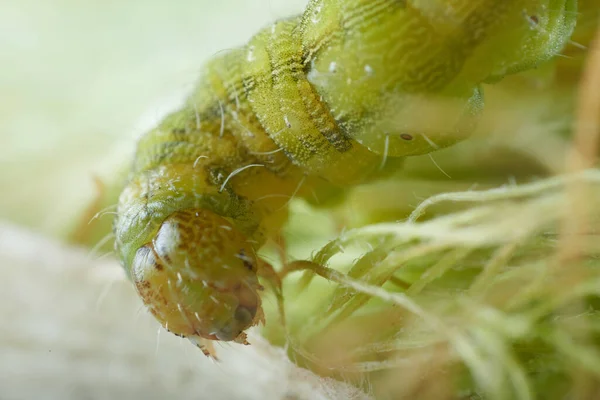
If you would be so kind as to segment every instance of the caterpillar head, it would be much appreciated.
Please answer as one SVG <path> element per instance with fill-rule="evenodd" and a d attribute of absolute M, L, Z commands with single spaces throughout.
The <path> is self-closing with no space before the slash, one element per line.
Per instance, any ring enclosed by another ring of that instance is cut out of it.
<path fill-rule="evenodd" d="M 228 220 L 210 211 L 202 209 L 189 209 L 172 213 L 162 224 L 153 239 L 138 249 L 131 264 L 131 277 L 139 294 L 150 311 L 167 330 L 179 336 L 189 338 L 195 342 L 200 339 L 231 341 L 247 344 L 245 330 L 263 320 L 259 291 L 262 289 L 257 280 L 257 260 L 252 246 L 244 235 Z"/>

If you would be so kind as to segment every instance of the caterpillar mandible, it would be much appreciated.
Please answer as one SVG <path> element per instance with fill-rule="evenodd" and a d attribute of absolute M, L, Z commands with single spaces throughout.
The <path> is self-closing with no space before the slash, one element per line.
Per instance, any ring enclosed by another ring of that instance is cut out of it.
<path fill-rule="evenodd" d="M 276 235 L 286 218 L 289 197 L 328 196 L 340 188 L 375 179 L 400 165 L 403 157 L 423 154 L 451 145 L 468 137 L 483 106 L 482 84 L 494 82 L 509 74 L 531 68 L 557 54 L 568 39 L 575 24 L 576 0 L 311 0 L 302 16 L 280 20 L 259 32 L 243 47 L 218 54 L 203 67 L 199 82 L 181 109 L 169 115 L 139 141 L 128 181 L 120 196 L 114 226 L 116 252 L 147 308 L 168 331 L 196 342 L 208 354 L 206 339 L 246 343 L 245 330 L 263 320 L 258 274 L 267 266 L 255 254 L 269 237 Z"/>

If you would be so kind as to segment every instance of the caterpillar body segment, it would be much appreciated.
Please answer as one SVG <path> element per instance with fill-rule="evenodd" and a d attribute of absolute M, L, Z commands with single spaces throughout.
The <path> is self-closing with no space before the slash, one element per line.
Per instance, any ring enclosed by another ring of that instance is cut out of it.
<path fill-rule="evenodd" d="M 327 197 L 351 185 L 376 179 L 401 165 L 403 156 L 427 153 L 466 138 L 483 106 L 481 84 L 541 62 L 558 52 L 570 34 L 575 19 L 575 0 L 518 1 L 468 0 L 427 1 L 357 0 L 313 0 L 301 16 L 279 21 L 255 35 L 244 47 L 221 53 L 205 65 L 198 84 L 181 109 L 171 114 L 139 141 L 129 180 L 120 197 L 114 226 L 116 251 L 146 306 L 167 330 L 200 343 L 206 339 L 246 343 L 245 329 L 263 320 L 258 278 L 268 266 L 255 255 L 267 239 L 277 234 L 286 219 L 288 202 L 294 197 Z"/>
<path fill-rule="evenodd" d="M 381 154 L 387 149 L 388 155 L 402 156 L 422 154 L 450 145 L 468 136 L 474 121 L 470 116 L 479 112 L 484 105 L 479 86 L 482 82 L 493 82 L 508 74 L 534 67 L 560 51 L 575 24 L 576 4 L 574 0 L 547 1 L 529 0 L 418 1 L 369 0 L 331 1 L 313 0 L 303 18 L 304 47 L 308 53 L 306 63 L 310 64 L 309 79 L 337 117 L 341 126 L 362 144 Z M 403 140 L 406 133 L 414 138 L 410 141 Z"/>

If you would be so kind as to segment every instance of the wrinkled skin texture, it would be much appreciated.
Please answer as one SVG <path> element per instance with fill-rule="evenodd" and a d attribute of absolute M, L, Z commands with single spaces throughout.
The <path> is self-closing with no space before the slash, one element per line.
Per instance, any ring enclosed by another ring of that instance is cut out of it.
<path fill-rule="evenodd" d="M 262 320 L 259 275 L 269 267 L 255 255 L 267 238 L 275 236 L 285 220 L 290 197 L 317 197 L 322 203 L 350 185 L 377 179 L 401 165 L 402 157 L 424 154 L 453 144 L 468 137 L 483 106 L 482 84 L 498 81 L 506 75 L 532 68 L 558 54 L 574 29 L 576 13 L 576 0 L 313 0 L 301 16 L 276 22 L 255 35 L 244 47 L 220 53 L 205 65 L 198 84 L 181 109 L 171 114 L 139 141 L 129 180 L 120 197 L 114 226 L 117 252 L 146 306 L 167 330 L 206 346 L 204 339 L 246 342 L 244 330 Z"/>

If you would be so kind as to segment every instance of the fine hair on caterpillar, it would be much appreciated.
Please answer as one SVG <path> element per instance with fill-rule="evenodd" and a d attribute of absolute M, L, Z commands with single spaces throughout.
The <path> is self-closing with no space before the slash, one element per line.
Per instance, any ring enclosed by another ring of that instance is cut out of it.
<path fill-rule="evenodd" d="M 347 187 L 381 178 L 401 167 L 404 157 L 429 153 L 468 138 L 483 107 L 482 85 L 533 67 L 555 55 L 567 41 L 575 23 L 576 0 L 479 0 L 435 1 L 425 2 L 390 0 L 312 0 L 302 15 L 278 21 L 256 34 L 245 46 L 217 54 L 203 67 L 198 83 L 180 109 L 170 114 L 139 140 L 127 183 L 120 196 L 114 226 L 116 252 L 148 310 L 172 333 L 189 338 L 211 355 L 210 339 L 246 343 L 246 329 L 263 321 L 260 275 L 277 284 L 277 276 L 256 253 L 267 240 L 276 237 L 287 217 L 289 198 L 316 196 L 321 203 L 340 195 Z M 536 29 L 532 29 L 529 14 L 536 17 Z"/>

